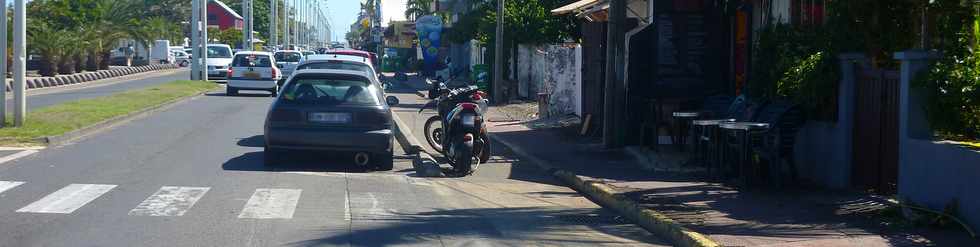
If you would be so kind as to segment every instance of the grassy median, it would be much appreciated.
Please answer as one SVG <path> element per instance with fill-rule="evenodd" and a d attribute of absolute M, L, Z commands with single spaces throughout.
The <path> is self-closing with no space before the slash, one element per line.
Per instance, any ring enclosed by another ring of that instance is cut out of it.
<path fill-rule="evenodd" d="M 168 103 L 181 98 L 192 96 L 218 88 L 217 84 L 208 82 L 180 80 L 167 83 L 152 87 L 128 91 L 106 96 L 67 102 L 34 110 L 27 113 L 26 121 L 23 127 L 12 127 L 0 128 L 0 146 L 28 146 L 44 144 L 38 138 L 50 136 L 56 136 L 79 129 L 116 117 L 121 116 Z M 12 121 L 13 117 L 8 115 L 7 119 Z M 8 120 L 7 126 L 13 126 Z"/>

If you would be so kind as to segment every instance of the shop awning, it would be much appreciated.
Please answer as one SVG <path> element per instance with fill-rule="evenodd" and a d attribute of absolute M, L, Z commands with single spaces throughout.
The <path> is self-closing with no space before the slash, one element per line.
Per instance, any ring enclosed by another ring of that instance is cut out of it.
<path fill-rule="evenodd" d="M 602 0 L 581 0 L 564 6 L 551 10 L 552 15 L 562 15 L 580 11 L 593 6 L 601 2 L 606 2 Z"/>

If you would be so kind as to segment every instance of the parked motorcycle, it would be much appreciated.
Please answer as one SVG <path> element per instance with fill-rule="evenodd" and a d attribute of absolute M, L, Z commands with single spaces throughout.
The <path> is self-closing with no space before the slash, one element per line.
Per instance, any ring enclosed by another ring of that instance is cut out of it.
<path fill-rule="evenodd" d="M 450 89 L 441 81 L 436 81 L 431 84 L 433 88 L 430 92 L 429 98 L 433 100 L 429 102 L 418 111 L 420 115 L 426 108 L 435 108 L 438 114 L 427 119 L 423 129 L 426 140 L 433 149 L 447 157 L 455 172 L 462 175 L 467 175 L 475 171 L 479 164 L 486 163 L 489 159 L 491 151 L 491 143 L 488 137 L 485 122 L 483 117 L 488 106 L 488 100 L 485 93 L 481 91 L 475 86 L 468 86 Z"/>

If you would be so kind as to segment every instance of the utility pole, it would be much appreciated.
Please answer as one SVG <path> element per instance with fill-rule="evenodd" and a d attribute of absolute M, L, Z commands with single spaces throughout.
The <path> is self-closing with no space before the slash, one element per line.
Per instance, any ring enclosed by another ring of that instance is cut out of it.
<path fill-rule="evenodd" d="M 254 47 L 253 42 L 254 40 L 252 36 L 253 34 L 253 26 L 252 24 L 254 19 L 252 9 L 252 0 L 244 0 L 242 3 L 243 13 L 245 16 L 243 32 L 243 50 L 247 51 L 251 51 Z"/>
<path fill-rule="evenodd" d="M 15 4 L 13 12 L 13 21 L 14 27 L 13 36 L 13 59 L 14 79 L 13 83 L 14 101 L 14 126 L 19 127 L 24 125 L 26 110 L 25 85 L 26 61 L 26 7 L 25 0 L 15 0 Z"/>
<path fill-rule="evenodd" d="M 271 11 L 270 16 L 270 27 L 269 32 L 270 34 L 269 47 L 272 47 L 274 51 L 278 44 L 278 35 L 277 31 L 278 23 L 278 5 L 277 7 L 278 0 L 270 0 L 270 7 Z"/>
<path fill-rule="evenodd" d="M 190 25 L 191 33 L 191 45 L 192 51 L 191 58 L 191 80 L 202 80 L 200 71 L 201 67 L 201 56 L 200 52 L 201 40 L 200 36 L 201 32 L 200 14 L 200 4 L 202 0 L 192 0 L 192 13 Z"/>
<path fill-rule="evenodd" d="M 7 85 L 6 81 L 7 67 L 7 55 L 6 51 L 8 46 L 7 39 L 7 6 L 6 1 L 3 1 L 3 7 L 0 11 L 0 51 L 4 51 L 0 57 L 0 77 L 3 81 L 0 85 L 0 109 L 0 127 L 3 127 L 6 123 L 6 97 Z"/>
<path fill-rule="evenodd" d="M 284 11 L 284 20 L 283 45 L 283 49 L 285 50 L 289 50 L 290 40 L 290 31 L 291 13 L 290 9 L 289 0 L 284 0 L 283 13 Z"/>
<path fill-rule="evenodd" d="M 503 17 L 505 0 L 497 0 L 497 22 L 495 34 L 494 65 L 492 89 L 493 93 L 492 97 L 497 105 L 502 105 L 506 103 L 505 100 L 503 86 L 503 55 L 504 29 L 503 31 L 504 19 Z"/>
<path fill-rule="evenodd" d="M 623 133 L 619 125 L 621 115 L 620 99 L 626 96 L 620 92 L 624 87 L 619 85 L 622 83 L 622 58 L 621 54 L 623 43 L 623 31 L 620 25 L 623 25 L 625 13 L 625 0 L 611 0 L 609 11 L 610 15 L 607 30 L 607 37 L 604 96 L 603 127 L 603 143 L 606 148 L 617 148 L 623 145 L 619 133 Z M 655 132 L 655 138 L 659 139 L 659 134 Z"/>
<path fill-rule="evenodd" d="M 207 61 L 208 57 L 207 50 L 209 41 L 208 34 L 208 22 L 207 18 L 208 0 L 200 0 L 200 9 L 196 10 L 200 18 L 201 30 L 198 43 L 199 42 L 200 46 L 196 48 L 200 55 L 200 66 L 198 70 L 200 74 L 199 77 L 203 79 L 200 80 L 208 80 L 207 69 Z"/>

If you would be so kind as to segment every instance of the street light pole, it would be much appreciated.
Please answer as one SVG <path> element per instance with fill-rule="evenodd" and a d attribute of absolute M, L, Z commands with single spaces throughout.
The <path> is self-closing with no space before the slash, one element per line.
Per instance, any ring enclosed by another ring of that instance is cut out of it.
<path fill-rule="evenodd" d="M 7 55 L 6 51 L 8 46 L 7 39 L 7 5 L 5 0 L 3 3 L 3 8 L 0 8 L 0 51 L 2 51 L 2 55 L 0 55 L 0 78 L 3 78 L 3 82 L 0 85 L 0 100 L 0 110 L 0 127 L 3 127 L 6 123 L 6 97 L 7 85 L 6 81 L 7 67 Z"/>
<path fill-rule="evenodd" d="M 13 51 L 14 73 L 13 89 L 14 95 L 14 124 L 17 128 L 23 126 L 25 119 L 26 109 L 25 86 L 26 60 L 26 7 L 25 0 L 15 0 L 15 6 L 13 12 L 14 16 L 14 29 L 13 33 L 14 39 Z"/>
<path fill-rule="evenodd" d="M 191 33 L 191 46 L 192 50 L 191 55 L 192 59 L 191 70 L 191 80 L 202 80 L 200 70 L 200 60 L 201 56 L 199 48 L 201 44 L 200 35 L 201 28 L 200 17 L 200 4 L 201 0 L 192 0 L 192 13 L 190 25 Z"/>
<path fill-rule="evenodd" d="M 505 103 L 506 99 L 504 98 L 503 81 L 503 30 L 503 23 L 504 19 L 503 17 L 505 0 L 498 0 L 497 13 L 497 24 L 495 34 L 494 64 L 493 79 L 493 98 L 497 105 L 501 105 Z"/>
<path fill-rule="evenodd" d="M 246 0 L 242 1 L 243 13 L 245 16 L 243 32 L 243 50 L 247 51 L 251 51 L 254 47 L 253 42 L 253 19 L 252 4 L 252 0 Z"/>
<path fill-rule="evenodd" d="M 278 0 L 270 0 L 270 7 L 271 11 L 270 15 L 269 42 L 269 47 L 275 48 L 278 44 L 278 35 L 277 31 L 278 21 L 278 13 L 277 4 Z"/>
<path fill-rule="evenodd" d="M 284 12 L 284 24 L 283 43 L 283 47 L 284 51 L 289 49 L 290 41 L 290 33 L 291 13 L 290 9 L 289 0 L 284 0 L 284 4 L 283 8 Z"/>
<path fill-rule="evenodd" d="M 200 55 L 200 66 L 198 70 L 200 74 L 199 77 L 203 79 L 200 80 L 208 80 L 207 69 L 207 62 L 208 56 L 207 51 L 209 41 L 208 34 L 208 23 L 207 12 L 209 0 L 199 0 L 200 2 L 198 11 L 200 16 L 201 30 L 199 38 L 199 42 L 200 46 L 196 48 Z"/>

